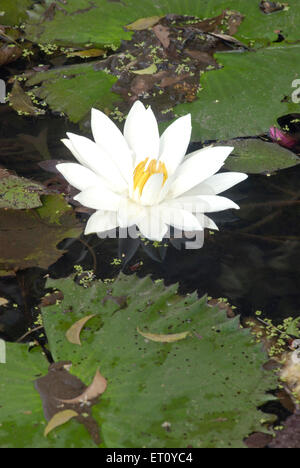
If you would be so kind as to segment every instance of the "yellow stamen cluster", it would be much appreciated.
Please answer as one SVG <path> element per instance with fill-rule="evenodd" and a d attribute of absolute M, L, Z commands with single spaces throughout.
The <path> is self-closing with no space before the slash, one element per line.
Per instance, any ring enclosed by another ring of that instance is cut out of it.
<path fill-rule="evenodd" d="M 134 171 L 134 192 L 138 187 L 139 191 L 139 195 L 141 196 L 144 187 L 149 178 L 154 174 L 163 174 L 163 185 L 168 177 L 167 169 L 164 163 L 156 160 L 157 159 L 152 159 L 148 165 L 146 169 L 145 168 L 149 158 L 144 159 L 146 160 L 140 162 L 136 167 Z"/>

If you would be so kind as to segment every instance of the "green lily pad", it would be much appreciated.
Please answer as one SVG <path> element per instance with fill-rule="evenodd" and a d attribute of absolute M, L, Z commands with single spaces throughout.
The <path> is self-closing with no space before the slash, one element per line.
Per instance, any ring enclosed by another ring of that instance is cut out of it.
<path fill-rule="evenodd" d="M 63 67 L 45 72 L 38 72 L 32 78 L 27 81 L 27 86 L 31 86 L 42 85 L 32 92 L 39 98 L 45 100 L 52 109 L 58 112 L 66 113 L 72 122 L 78 122 L 84 118 L 90 111 L 91 107 L 96 107 L 104 111 L 108 111 L 112 109 L 114 101 L 118 100 L 118 96 L 111 92 L 110 89 L 117 79 L 113 76 L 101 71 L 95 71 L 93 62 L 71 66 Z"/>
<path fill-rule="evenodd" d="M 139 279 L 122 275 L 114 282 L 106 284 L 100 281 L 80 287 L 71 278 L 47 282 L 48 286 L 61 289 L 64 296 L 63 302 L 43 309 L 43 318 L 51 352 L 56 362 L 72 361 L 72 372 L 86 384 L 90 384 L 98 368 L 107 380 L 107 388 L 92 409 L 92 416 L 99 424 L 103 447 L 115 448 L 146 447 L 235 447 L 244 447 L 243 440 L 251 431 L 264 431 L 263 422 L 267 418 L 256 407 L 274 398 L 265 392 L 276 385 L 275 375 L 262 369 L 267 358 L 260 345 L 254 344 L 249 331 L 241 329 L 238 318 L 229 320 L 223 310 L 208 305 L 205 297 L 199 300 L 196 294 L 180 297 L 176 294 L 176 286 L 166 288 L 161 282 L 153 283 L 149 278 Z M 1 405 L 0 447 L 39 447 L 64 448 L 97 447 L 83 425 L 73 420 L 51 431 L 46 439 L 43 435 L 46 425 L 40 394 L 34 388 L 34 381 L 47 374 L 46 360 L 38 350 L 28 353 L 27 345 L 9 344 L 7 346 L 7 361 L 1 370 L 0 395 Z M 70 326 L 91 312 L 97 314 L 81 332 L 82 347 L 67 341 L 65 334 Z M 138 328 L 146 332 L 171 334 L 189 331 L 189 335 L 180 341 L 164 343 L 146 339 L 138 332 Z M 117 301 L 126 294 L 126 304 Z M 12 427 L 15 434 L 11 438 Z"/>
<path fill-rule="evenodd" d="M 82 227 L 78 222 L 72 208 L 67 204 L 61 195 L 47 195 L 42 197 L 42 206 L 34 209 L 21 210 L 7 209 L 0 210 L 1 223 L 0 230 L 0 243 L 1 247 L 0 260 L 0 275 L 14 274 L 14 270 L 32 267 L 46 268 L 63 255 L 64 251 L 56 249 L 57 244 L 66 238 L 78 237 L 82 231 Z"/>
<path fill-rule="evenodd" d="M 1 406 L 0 421 L 1 427 L 0 440 L 1 448 L 62 448 L 66 447 L 75 448 L 92 448 L 95 444 L 87 437 L 86 430 L 83 426 L 74 421 L 68 424 L 68 431 L 56 429 L 54 438 L 49 439 L 43 436 L 47 423 L 43 413 L 42 401 L 34 386 L 34 381 L 40 377 L 47 374 L 48 364 L 46 358 L 42 354 L 40 350 L 36 349 L 29 352 L 28 345 L 23 345 L 10 343 L 6 343 L 6 364 L 0 364 L 1 368 L 1 379 L 0 384 Z"/>
<path fill-rule="evenodd" d="M 293 81 L 299 77 L 299 73 L 295 68 L 295 64 L 298 60 L 300 48 L 299 44 L 292 46 L 280 46 L 243 53 L 219 53 L 214 56 L 225 67 L 220 70 L 214 70 L 204 74 L 200 81 L 202 86 L 198 94 L 198 99 L 191 103 L 178 105 L 175 109 L 176 115 L 181 116 L 190 112 L 192 116 L 193 131 L 192 140 L 219 139 L 226 139 L 241 136 L 255 135 L 267 132 L 272 125 L 276 124 L 277 118 L 282 115 L 294 112 L 300 112 L 300 105 L 292 102 L 291 94 L 295 90 L 292 86 Z"/>
<path fill-rule="evenodd" d="M 0 23 L 6 25 L 12 25 L 10 26 L 18 25 L 19 23 L 27 18 L 26 10 L 33 4 L 33 0 L 1 0 L 0 9 L 0 13 L 3 12 L 0 17 Z"/>
<path fill-rule="evenodd" d="M 81 287 L 74 283 L 72 278 L 48 282 L 47 286 L 57 288 L 63 292 L 63 302 L 43 309 L 43 319 L 51 351 L 55 361 L 72 360 L 72 372 L 86 384 L 90 382 L 97 368 L 107 380 L 108 386 L 99 403 L 93 407 L 93 416 L 98 422 L 101 429 L 102 447 L 201 447 L 244 447 L 243 440 L 250 432 L 263 430 L 261 413 L 255 408 L 272 398 L 265 392 L 275 386 L 275 375 L 262 370 L 266 357 L 260 345 L 254 344 L 248 330 L 241 330 L 238 318 L 229 321 L 224 311 L 207 305 L 206 298 L 198 300 L 196 294 L 180 298 L 176 293 L 177 286 L 167 288 L 160 282 L 153 283 L 149 278 L 139 280 L 134 276 L 121 275 L 115 282 L 106 284 L 99 281 Z M 81 332 L 81 347 L 66 340 L 66 333 L 74 323 L 92 314 L 96 315 Z M 146 334 L 173 334 L 189 332 L 183 340 L 164 343 L 146 339 L 138 330 Z M 68 424 L 59 430 L 68 433 Z M 119 299 L 125 295 L 127 299 L 120 305 Z M 55 441 L 51 433 L 49 439 Z"/>
<path fill-rule="evenodd" d="M 129 39 L 132 34 L 123 27 L 143 18 L 172 14 L 197 16 L 202 19 L 217 15 L 226 9 L 233 9 L 243 14 L 245 18 L 237 37 L 246 41 L 257 40 L 273 40 L 277 37 L 276 30 L 280 30 L 289 40 L 299 39 L 299 32 L 300 12 L 298 6 L 298 0 L 289 0 L 287 9 L 266 16 L 259 8 L 259 2 L 246 0 L 158 0 L 154 2 L 150 0 L 126 0 L 126 2 L 118 1 L 96 0 L 92 2 L 88 0 L 73 0 L 58 7 L 53 6 L 52 0 L 45 0 L 43 7 L 38 3 L 30 13 L 30 18 L 27 24 L 26 32 L 28 39 L 38 43 L 53 43 L 67 45 L 83 45 L 90 43 L 96 46 L 111 45 L 118 46 L 121 40 Z"/>
<path fill-rule="evenodd" d="M 224 142 L 225 145 L 234 146 L 234 150 L 225 162 L 226 169 L 241 172 L 245 172 L 249 174 L 270 173 L 274 172 L 278 170 L 288 168 L 296 165 L 300 163 L 300 159 L 292 152 L 274 143 L 265 142 L 258 139 L 243 139 L 239 140 L 231 140 Z"/>
<path fill-rule="evenodd" d="M 19 177 L 10 173 L 6 170 L 0 169 L 0 208 L 15 209 L 15 210 L 35 208 L 43 205 L 40 199 L 40 195 L 45 193 L 45 188 L 40 184 L 25 178 Z"/>

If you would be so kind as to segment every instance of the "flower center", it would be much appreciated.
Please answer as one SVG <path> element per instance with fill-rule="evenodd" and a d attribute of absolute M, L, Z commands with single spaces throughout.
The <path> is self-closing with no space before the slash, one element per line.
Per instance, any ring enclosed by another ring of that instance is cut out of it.
<path fill-rule="evenodd" d="M 151 160 L 146 169 L 146 165 L 149 159 L 150 158 L 146 158 L 145 160 L 140 162 L 136 167 L 134 171 L 134 177 L 133 175 L 134 183 L 134 192 L 137 188 L 139 191 L 139 195 L 141 196 L 144 187 L 149 178 L 154 174 L 163 174 L 163 186 L 168 177 L 168 173 L 166 167 L 164 163 L 156 160 L 155 158 Z"/>

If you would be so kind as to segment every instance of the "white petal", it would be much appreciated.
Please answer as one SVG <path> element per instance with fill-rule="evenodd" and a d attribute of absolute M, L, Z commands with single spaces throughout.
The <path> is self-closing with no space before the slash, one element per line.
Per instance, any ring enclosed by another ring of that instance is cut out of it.
<path fill-rule="evenodd" d="M 146 112 L 146 108 L 144 106 L 140 101 L 136 101 L 132 106 L 127 116 L 124 127 L 124 136 L 130 148 L 133 148 L 136 135 L 137 127 L 137 123 L 140 119 L 142 115 L 144 119 L 144 113 Z"/>
<path fill-rule="evenodd" d="M 209 147 L 201 150 L 190 157 L 178 168 L 175 180 L 170 190 L 169 195 L 173 197 L 176 197 L 191 189 L 196 185 L 210 177 L 220 169 L 226 159 L 233 149 L 233 147 Z"/>
<path fill-rule="evenodd" d="M 171 175 L 165 182 L 160 191 L 160 193 L 157 200 L 157 203 L 161 203 L 167 196 L 172 186 L 174 180 L 174 175 Z"/>
<path fill-rule="evenodd" d="M 98 210 L 103 210 L 116 211 L 118 210 L 121 198 L 120 196 L 107 188 L 108 187 L 98 185 L 98 186 L 89 187 L 89 188 L 83 191 L 74 197 L 74 199 L 86 207 Z"/>
<path fill-rule="evenodd" d="M 72 140 L 67 139 L 63 139 L 61 140 L 65 145 L 72 153 L 79 163 L 83 164 L 84 166 L 84 162 L 81 157 L 79 153 L 75 148 L 71 141 Z"/>
<path fill-rule="evenodd" d="M 140 200 L 141 205 L 152 205 L 156 204 L 162 188 L 163 184 L 163 175 L 162 173 L 159 173 L 151 175 L 144 186 Z"/>
<path fill-rule="evenodd" d="M 179 209 L 186 210 L 192 213 L 196 213 L 198 212 L 202 213 L 204 212 L 203 207 L 203 203 L 199 201 L 199 197 L 187 197 L 183 196 L 185 197 L 180 197 L 173 199 L 167 200 L 161 205 L 165 206 L 166 205 L 174 209 Z"/>
<path fill-rule="evenodd" d="M 119 227 L 124 228 L 129 227 L 137 224 L 137 222 L 145 216 L 145 207 L 139 204 L 134 202 L 127 198 L 122 198 L 119 205 L 118 213 L 118 217 Z"/>
<path fill-rule="evenodd" d="M 167 170 L 169 175 L 173 174 L 181 163 L 186 153 L 187 147 L 188 147 L 191 135 L 191 115 L 189 114 L 179 118 L 174 122 L 165 130 L 160 139 L 160 155 L 159 160 L 165 163 Z"/>
<path fill-rule="evenodd" d="M 218 194 L 223 192 L 246 179 L 248 177 L 247 174 L 235 172 L 227 172 L 223 173 L 215 174 L 189 191 L 184 194 L 184 196 L 197 195 L 204 195 Z"/>
<path fill-rule="evenodd" d="M 135 166 L 141 161 L 148 157 L 150 160 L 158 158 L 159 150 L 159 133 L 156 119 L 150 107 L 146 110 L 142 103 L 138 101 L 134 104 L 129 113 L 126 120 L 124 130 L 124 135 L 135 156 Z"/>
<path fill-rule="evenodd" d="M 91 186 L 95 186 L 99 184 L 103 184 L 103 179 L 101 178 L 89 169 L 79 164 L 73 163 L 61 163 L 56 166 L 57 170 L 61 173 L 68 182 L 72 186 L 81 191 L 86 189 Z"/>
<path fill-rule="evenodd" d="M 127 185 L 119 170 L 109 155 L 96 144 L 88 138 L 70 133 L 67 133 L 73 145 L 80 156 L 80 162 L 97 174 L 105 178 L 108 182 L 110 187 L 119 192 L 121 192 L 127 189 Z"/>
<path fill-rule="evenodd" d="M 204 229 L 196 217 L 190 211 L 172 206 L 171 204 L 165 203 L 160 206 L 159 211 L 162 218 L 165 223 L 178 229 L 186 231 L 199 231 Z"/>
<path fill-rule="evenodd" d="M 184 207 L 190 211 L 204 213 L 212 212 L 221 211 L 229 209 L 239 209 L 238 205 L 228 198 L 216 195 L 200 195 L 202 196 L 186 197 L 181 197 L 177 199 L 169 201 L 175 203 L 180 203 Z"/>
<path fill-rule="evenodd" d="M 96 142 L 113 160 L 119 169 L 122 175 L 127 182 L 132 175 L 133 165 L 132 154 L 124 137 L 121 132 L 111 119 L 104 113 L 96 109 L 92 109 L 92 114 L 91 125 L 94 138 Z"/>
<path fill-rule="evenodd" d="M 137 225 L 143 237 L 144 237 L 150 240 L 157 241 L 161 241 L 164 237 L 168 230 L 168 226 L 164 223 L 160 215 L 153 209 L 148 209 L 149 211 L 147 216 L 137 222 Z"/>
<path fill-rule="evenodd" d="M 203 222 L 204 228 L 215 230 L 219 230 L 218 226 L 215 223 L 212 219 L 204 215 L 203 216 Z M 196 215 L 198 219 L 198 215 Z"/>
<path fill-rule="evenodd" d="M 107 231 L 116 228 L 118 225 L 116 212 L 104 212 L 101 210 L 93 214 L 89 219 L 87 223 L 85 231 L 85 235 L 93 233 L 98 233 Z"/>

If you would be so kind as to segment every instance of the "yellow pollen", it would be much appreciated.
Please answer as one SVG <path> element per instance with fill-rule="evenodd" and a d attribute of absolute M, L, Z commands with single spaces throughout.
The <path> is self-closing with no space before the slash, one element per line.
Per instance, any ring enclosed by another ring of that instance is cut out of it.
<path fill-rule="evenodd" d="M 156 174 L 163 174 L 163 186 L 167 179 L 168 175 L 166 167 L 164 163 L 156 160 L 157 159 L 152 159 L 148 165 L 146 170 L 145 167 L 149 159 L 150 158 L 146 158 L 145 160 L 140 162 L 136 167 L 134 171 L 134 192 L 138 187 L 139 191 L 139 195 L 141 196 L 144 187 L 151 175 Z"/>

